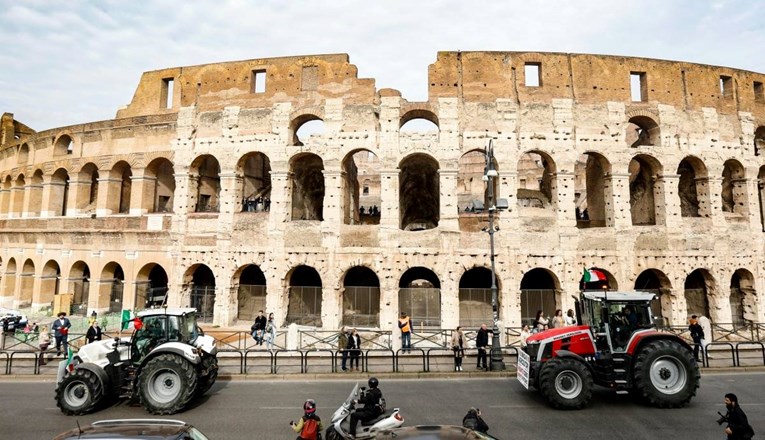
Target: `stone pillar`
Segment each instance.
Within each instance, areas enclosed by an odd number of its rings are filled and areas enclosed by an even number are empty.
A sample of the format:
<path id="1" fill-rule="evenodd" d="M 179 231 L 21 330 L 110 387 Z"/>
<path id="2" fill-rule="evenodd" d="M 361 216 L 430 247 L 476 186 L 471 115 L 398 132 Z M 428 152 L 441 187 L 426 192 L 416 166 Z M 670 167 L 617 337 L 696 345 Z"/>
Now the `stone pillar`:
<path id="1" fill-rule="evenodd" d="M 711 210 L 710 187 L 709 177 L 699 177 L 695 179 L 696 197 L 697 195 L 699 217 L 706 218 L 711 218 Z"/>
<path id="2" fill-rule="evenodd" d="M 140 216 L 153 211 L 155 204 L 154 198 L 156 197 L 155 190 L 157 179 L 153 176 L 147 176 L 145 167 L 137 169 L 132 169 L 129 215 L 134 216 Z"/>
<path id="3" fill-rule="evenodd" d="M 0 218 L 9 218 L 10 208 L 10 189 L 4 186 L 0 190 Z"/>
<path id="4" fill-rule="evenodd" d="M 330 227 L 333 231 L 337 231 L 337 226 L 343 224 L 343 181 L 345 174 L 341 169 L 333 168 L 325 168 L 323 172 L 325 185 L 325 192 L 323 204 L 323 225 Z"/>
<path id="5" fill-rule="evenodd" d="M 231 278 L 227 276 L 216 277 L 215 294 L 215 300 L 213 314 L 213 324 L 221 326 L 230 326 L 237 317 L 237 294 L 236 289 L 232 289 L 231 282 Z"/>
<path id="6" fill-rule="evenodd" d="M 502 171 L 497 178 L 499 179 L 498 190 L 500 197 L 506 199 L 508 203 L 508 209 L 495 219 L 501 227 L 505 227 L 515 223 L 517 221 L 519 209 L 518 210 L 517 191 L 517 171 Z M 501 220 L 506 219 L 505 222 Z"/>
<path id="7" fill-rule="evenodd" d="M 626 173 L 613 173 L 603 179 L 606 181 L 610 180 L 610 184 L 605 187 L 610 188 L 612 192 L 611 196 L 613 209 L 613 225 L 618 229 L 623 229 L 630 228 L 632 224 L 629 183 L 630 174 Z M 608 193 L 605 198 L 608 198 Z"/>
<path id="8" fill-rule="evenodd" d="M 271 195 L 271 201 L 269 217 L 269 230 L 274 231 L 274 230 L 283 231 L 285 227 L 285 223 L 290 221 L 292 205 L 290 197 L 292 190 L 292 177 L 290 172 L 286 171 L 272 169 L 271 174 L 271 182 L 272 186 Z"/>
<path id="9" fill-rule="evenodd" d="M 42 196 L 42 200 L 41 217 L 54 217 L 63 215 L 60 210 L 63 202 L 63 198 L 66 191 L 66 184 L 62 182 L 56 182 L 52 181 L 52 176 L 44 176 Z"/>
<path id="10" fill-rule="evenodd" d="M 10 207 L 9 214 L 8 218 L 20 218 L 22 215 L 24 200 L 25 189 L 24 186 L 20 186 L 14 185 L 10 192 L 11 196 L 11 202 Z"/>
<path id="11" fill-rule="evenodd" d="M 439 197 L 440 201 L 439 228 L 443 231 L 450 231 L 459 232 L 457 189 L 457 183 L 458 169 L 439 169 Z"/>
<path id="12" fill-rule="evenodd" d="M 24 202 L 24 217 L 39 217 L 42 204 L 42 192 L 43 186 L 41 182 L 37 183 L 31 182 L 27 185 L 26 192 L 26 196 Z"/>
<path id="13" fill-rule="evenodd" d="M 389 168 L 380 170 L 381 180 L 381 213 L 380 224 L 381 228 L 394 229 L 398 230 L 400 225 L 399 216 L 399 170 L 396 168 L 392 169 Z"/>
<path id="14" fill-rule="evenodd" d="M 656 179 L 662 183 L 663 205 L 663 209 L 659 209 L 661 205 L 658 200 L 655 200 L 656 210 L 657 215 L 656 224 L 662 224 L 666 225 L 668 229 L 675 230 L 681 226 L 682 220 L 679 191 L 679 182 L 680 176 L 677 174 L 665 174 Z M 659 222 L 659 211 L 663 212 L 664 220 L 662 223 Z"/>
<path id="15" fill-rule="evenodd" d="M 460 317 L 459 292 L 459 281 L 454 279 L 450 276 L 446 276 L 441 283 L 441 328 L 448 329 L 454 329 L 459 325 Z"/>
<path id="16" fill-rule="evenodd" d="M 572 172 L 558 172 L 554 177 L 555 187 L 552 192 L 552 196 L 554 200 L 553 204 L 557 211 L 557 219 L 559 227 L 568 227 L 575 228 L 577 220 L 574 212 L 575 206 L 575 174 Z"/>
<path id="17" fill-rule="evenodd" d="M 97 216 L 102 217 L 119 213 L 120 197 L 122 182 L 121 175 L 108 171 L 103 173 L 106 177 L 98 178 L 99 188 L 97 199 L 96 212 Z"/>
<path id="18" fill-rule="evenodd" d="M 721 192 L 722 178 L 716 177 L 711 177 L 708 179 L 709 185 L 710 215 L 714 226 L 720 227 L 725 225 L 726 221 L 722 209 L 722 201 Z"/>
<path id="19" fill-rule="evenodd" d="M 69 189 L 67 194 L 66 211 L 66 216 L 77 216 L 83 214 L 90 201 L 90 188 L 92 183 L 89 176 L 83 176 L 80 174 L 75 174 L 73 179 L 69 181 Z"/>
<path id="20" fill-rule="evenodd" d="M 747 206 L 742 210 L 748 219 L 748 222 L 752 231 L 757 231 L 761 230 L 760 226 L 759 203 L 759 181 L 755 177 L 750 179 L 743 179 L 741 188 L 743 199 Z"/>
<path id="21" fill-rule="evenodd" d="M 663 175 L 655 175 L 653 178 L 654 213 L 654 225 L 666 225 L 667 223 L 666 198 L 668 189 Z"/>

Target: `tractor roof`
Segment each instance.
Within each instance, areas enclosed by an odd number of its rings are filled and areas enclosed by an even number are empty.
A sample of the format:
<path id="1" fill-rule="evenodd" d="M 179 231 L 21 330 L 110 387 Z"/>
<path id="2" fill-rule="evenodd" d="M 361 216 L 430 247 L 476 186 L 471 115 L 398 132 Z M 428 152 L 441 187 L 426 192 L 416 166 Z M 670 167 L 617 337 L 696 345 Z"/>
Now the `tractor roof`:
<path id="1" fill-rule="evenodd" d="M 177 316 L 184 315 L 196 312 L 196 308 L 159 308 L 155 309 L 149 309 L 137 312 L 137 316 L 142 318 L 146 316 L 166 315 L 173 316 Z"/>
<path id="2" fill-rule="evenodd" d="M 656 294 L 652 292 L 642 291 L 629 291 L 625 292 L 619 291 L 594 291 L 586 291 L 582 292 L 582 296 L 587 299 L 602 301 L 606 300 L 611 301 L 628 301 L 645 302 L 653 300 L 655 298 Z"/>

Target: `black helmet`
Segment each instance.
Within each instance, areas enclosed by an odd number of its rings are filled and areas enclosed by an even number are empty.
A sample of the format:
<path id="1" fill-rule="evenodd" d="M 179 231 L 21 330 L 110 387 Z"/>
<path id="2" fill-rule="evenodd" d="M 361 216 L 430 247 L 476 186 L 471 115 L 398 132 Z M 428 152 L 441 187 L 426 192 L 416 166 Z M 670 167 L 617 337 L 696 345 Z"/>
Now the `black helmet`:
<path id="1" fill-rule="evenodd" d="M 368 380 L 368 384 L 370 388 L 377 388 L 379 383 L 378 379 L 374 377 L 372 377 Z"/>

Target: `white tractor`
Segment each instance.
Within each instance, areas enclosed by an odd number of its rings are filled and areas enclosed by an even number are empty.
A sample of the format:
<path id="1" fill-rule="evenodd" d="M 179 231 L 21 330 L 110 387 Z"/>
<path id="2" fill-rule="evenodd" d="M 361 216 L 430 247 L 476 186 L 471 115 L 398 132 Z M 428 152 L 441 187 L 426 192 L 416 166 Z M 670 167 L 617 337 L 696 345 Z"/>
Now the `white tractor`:
<path id="1" fill-rule="evenodd" d="M 56 404 L 64 414 L 79 415 L 89 413 L 118 398 L 137 398 L 149 413 L 161 415 L 174 414 L 184 409 L 194 397 L 204 394 L 214 383 L 217 377 L 218 364 L 214 337 L 204 335 L 197 325 L 195 308 L 172 309 L 166 308 L 146 310 L 138 313 L 135 321 L 135 330 L 131 336 L 99 341 L 83 346 L 68 364 L 67 360 L 60 362 L 55 393 Z"/>

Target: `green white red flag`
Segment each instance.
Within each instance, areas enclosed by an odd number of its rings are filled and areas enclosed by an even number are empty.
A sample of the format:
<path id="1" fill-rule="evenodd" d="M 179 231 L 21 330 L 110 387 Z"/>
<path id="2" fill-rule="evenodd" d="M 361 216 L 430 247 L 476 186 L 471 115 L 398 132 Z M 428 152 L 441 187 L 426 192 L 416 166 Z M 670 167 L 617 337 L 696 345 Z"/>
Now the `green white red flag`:
<path id="1" fill-rule="evenodd" d="M 589 269 L 585 268 L 582 277 L 582 283 L 593 283 L 603 281 L 607 281 L 606 275 L 601 271 L 593 268 Z"/>

